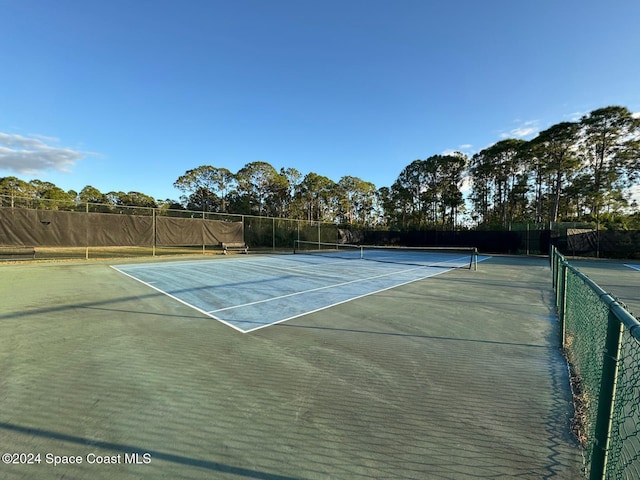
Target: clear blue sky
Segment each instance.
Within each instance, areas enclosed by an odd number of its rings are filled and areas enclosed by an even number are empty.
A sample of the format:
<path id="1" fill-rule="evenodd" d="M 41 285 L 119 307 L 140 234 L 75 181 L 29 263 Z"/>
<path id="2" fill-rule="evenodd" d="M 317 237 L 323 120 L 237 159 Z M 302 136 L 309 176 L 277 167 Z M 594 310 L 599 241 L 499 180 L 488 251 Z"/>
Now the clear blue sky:
<path id="1" fill-rule="evenodd" d="M 188 169 L 207 164 L 236 171 L 251 161 L 267 161 L 276 168 L 294 167 L 303 173 L 315 172 L 337 181 L 344 175 L 356 176 L 380 186 L 390 186 L 409 162 L 453 150 L 472 154 L 506 137 L 532 138 L 537 131 L 607 105 L 622 105 L 640 112 L 640 2 L 636 0 L 549 0 L 527 1 L 505 0 L 260 0 L 0 0 L 0 175 L 49 181 L 67 190 L 91 185 L 103 191 L 139 191 L 159 199 L 180 198 L 172 183 Z"/>

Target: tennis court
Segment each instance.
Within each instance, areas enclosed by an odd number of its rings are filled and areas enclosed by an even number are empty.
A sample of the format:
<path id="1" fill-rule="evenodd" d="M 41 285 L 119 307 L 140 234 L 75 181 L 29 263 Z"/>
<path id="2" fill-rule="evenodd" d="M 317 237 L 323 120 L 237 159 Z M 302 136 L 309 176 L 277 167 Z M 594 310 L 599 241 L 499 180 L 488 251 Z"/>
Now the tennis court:
<path id="1" fill-rule="evenodd" d="M 547 258 L 491 257 L 472 270 L 300 255 L 236 255 L 170 260 L 55 262 L 0 265 L 0 329 L 0 450 L 4 453 L 40 453 L 40 464 L 0 464 L 2 479 L 268 479 L 272 480 L 373 479 L 580 478 L 581 453 L 569 430 L 572 409 L 566 364 L 557 347 L 557 331 Z M 47 464 L 45 454 L 81 458 L 82 462 Z M 257 323 L 246 322 L 251 302 L 262 305 Z M 326 305 L 314 303 L 313 288 L 328 292 Z M 285 296 L 305 312 L 294 310 L 274 298 Z M 223 317 L 223 312 L 243 312 L 237 317 Z"/>
<path id="2" fill-rule="evenodd" d="M 596 282 L 606 291 L 623 303 L 636 318 L 640 318 L 640 265 L 636 263 L 622 260 L 588 259 L 576 259 L 571 259 L 571 263 Z"/>
<path id="3" fill-rule="evenodd" d="M 298 251 L 298 255 L 256 256 L 223 260 L 124 265 L 113 267 L 118 271 L 193 308 L 198 311 L 242 332 L 249 332 L 356 299 L 440 274 L 455 268 L 473 268 L 475 260 L 482 261 L 488 257 L 472 258 L 472 251 L 421 249 L 407 249 L 379 248 L 366 254 L 361 247 L 325 244 L 320 251 L 317 243 L 309 242 L 314 250 Z"/>

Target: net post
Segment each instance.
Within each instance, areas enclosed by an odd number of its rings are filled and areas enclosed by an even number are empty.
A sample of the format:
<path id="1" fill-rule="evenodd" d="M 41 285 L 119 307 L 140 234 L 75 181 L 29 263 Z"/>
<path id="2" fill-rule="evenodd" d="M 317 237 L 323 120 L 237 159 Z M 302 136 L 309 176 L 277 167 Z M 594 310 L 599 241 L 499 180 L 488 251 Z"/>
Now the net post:
<path id="1" fill-rule="evenodd" d="M 477 247 L 473 247 L 472 252 L 472 257 L 473 271 L 477 271 L 478 269 L 478 251 Z"/>

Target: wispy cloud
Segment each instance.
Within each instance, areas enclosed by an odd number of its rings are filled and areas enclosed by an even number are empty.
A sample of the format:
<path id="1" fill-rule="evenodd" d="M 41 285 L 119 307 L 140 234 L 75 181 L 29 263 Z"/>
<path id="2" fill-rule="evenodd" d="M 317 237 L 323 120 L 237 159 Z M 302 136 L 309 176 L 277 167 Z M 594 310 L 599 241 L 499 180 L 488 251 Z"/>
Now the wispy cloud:
<path id="1" fill-rule="evenodd" d="M 519 125 L 512 129 L 507 132 L 500 133 L 500 138 L 504 139 L 509 138 L 520 138 L 531 137 L 540 131 L 539 120 L 530 120 L 528 121 L 516 121 Z"/>
<path id="2" fill-rule="evenodd" d="M 31 175 L 48 170 L 55 170 L 63 172 L 68 172 L 80 160 L 88 154 L 68 148 L 56 146 L 58 139 L 36 135 L 28 136 L 30 137 L 14 134 L 0 133 L 0 169 L 8 170 L 18 174 Z"/>
<path id="3" fill-rule="evenodd" d="M 442 155 L 453 155 L 459 153 L 461 153 L 469 155 L 471 150 L 474 146 L 470 144 L 461 144 L 455 149 L 445 149 L 442 153 Z"/>
<path id="4" fill-rule="evenodd" d="M 571 113 L 564 115 L 564 117 L 568 118 L 569 121 L 573 122 L 577 122 L 581 120 L 583 116 L 587 115 L 589 113 L 587 112 L 580 111 L 576 111 Z"/>

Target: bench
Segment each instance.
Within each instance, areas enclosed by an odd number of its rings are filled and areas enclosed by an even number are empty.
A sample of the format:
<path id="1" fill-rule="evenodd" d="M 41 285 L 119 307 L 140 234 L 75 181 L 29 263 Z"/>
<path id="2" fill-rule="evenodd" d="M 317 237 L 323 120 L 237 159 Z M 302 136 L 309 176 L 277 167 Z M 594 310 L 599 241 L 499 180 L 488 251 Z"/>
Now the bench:
<path id="1" fill-rule="evenodd" d="M 239 251 L 239 252 L 247 254 L 248 252 L 248 247 L 245 243 L 241 242 L 232 242 L 230 243 L 222 243 L 223 254 L 226 255 L 228 254 L 228 251 Z"/>
<path id="2" fill-rule="evenodd" d="M 0 246 L 0 259 L 35 259 L 36 255 L 35 247 L 29 246 L 23 246 L 18 245 L 14 246 Z"/>

